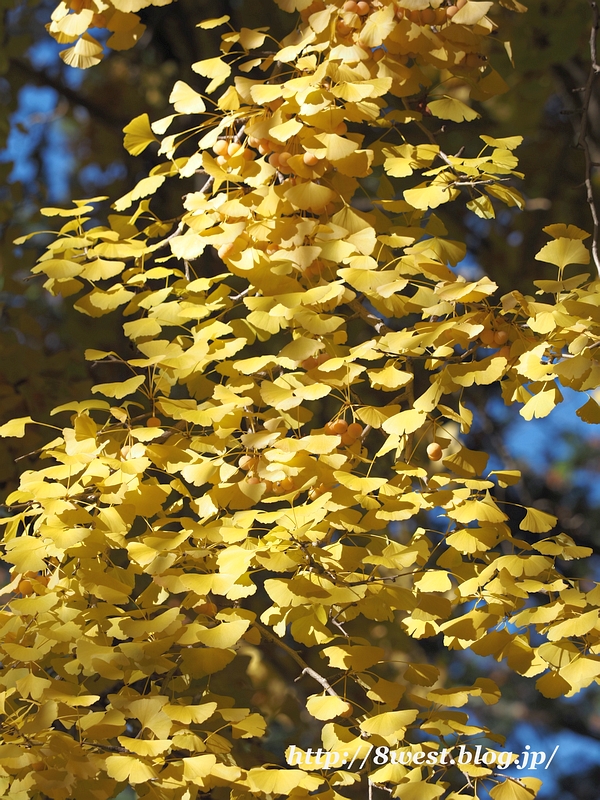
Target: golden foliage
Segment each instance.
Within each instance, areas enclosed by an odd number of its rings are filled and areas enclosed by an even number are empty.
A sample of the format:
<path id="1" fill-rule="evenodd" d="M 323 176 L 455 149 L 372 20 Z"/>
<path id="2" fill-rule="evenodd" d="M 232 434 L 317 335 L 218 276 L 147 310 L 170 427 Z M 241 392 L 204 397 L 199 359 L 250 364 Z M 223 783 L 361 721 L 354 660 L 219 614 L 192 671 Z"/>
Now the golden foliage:
<path id="1" fill-rule="evenodd" d="M 99 398 L 56 408 L 62 426 L 41 452 L 48 465 L 23 474 L 4 525 L 3 551 L 13 573 L 2 618 L 0 689 L 4 712 L 0 783 L 7 797 L 113 797 L 129 782 L 150 798 L 178 799 L 224 787 L 235 797 L 341 795 L 332 786 L 353 781 L 350 773 L 275 768 L 249 756 L 244 739 L 260 738 L 284 705 L 283 697 L 245 704 L 234 688 L 245 676 L 257 685 L 270 670 L 261 643 L 279 646 L 309 681 L 318 680 L 326 694 L 309 696 L 307 709 L 322 725 L 323 748 L 346 750 L 353 741 L 406 746 L 411 732 L 419 728 L 435 748 L 442 736 L 494 735 L 449 708 L 466 706 L 473 697 L 496 703 L 500 692 L 491 679 L 448 689 L 432 664 L 394 664 L 389 652 L 347 632 L 355 619 L 399 623 L 407 638 L 442 636 L 446 646 L 504 659 L 549 697 L 576 692 L 600 676 L 599 594 L 562 575 L 558 561 L 590 555 L 555 527 L 555 517 L 530 507 L 515 531 L 495 490 L 518 482 L 515 470 L 487 471 L 487 456 L 452 439 L 472 426 L 468 387 L 499 384 L 506 404 L 519 403 L 525 419 L 547 415 L 562 398 L 558 384 L 586 394 L 580 416 L 591 425 L 600 421 L 597 402 L 587 394 L 600 385 L 598 281 L 563 275 L 567 265 L 589 263 L 585 232 L 573 226 L 553 225 L 538 258 L 558 267 L 556 281 L 537 281 L 539 298 L 513 292 L 498 299 L 492 279 L 468 280 L 452 269 L 466 254 L 432 210 L 462 200 L 481 217 L 493 217 L 498 204 L 523 206 L 515 184 L 519 136 L 496 140 L 485 135 L 478 154 L 445 155 L 427 126 L 428 115 L 461 123 L 478 116 L 465 95 L 484 101 L 507 87 L 482 56 L 495 29 L 488 2 L 466 2 L 452 16 L 441 2 L 374 0 L 364 15 L 330 0 L 277 0 L 284 11 L 301 11 L 291 35 L 263 52 L 265 30 L 231 30 L 226 17 L 202 23 L 207 29 L 227 25 L 219 54 L 192 66 L 209 81 L 206 95 L 179 81 L 170 95 L 175 113 L 152 124 L 144 114 L 125 127 L 125 148 L 136 155 L 158 140 L 163 161 L 121 199 L 105 225 L 92 225 L 87 215 L 99 200 L 79 201 L 72 210 L 44 209 L 57 223 L 53 239 L 35 269 L 55 296 L 78 294 L 76 308 L 93 318 L 121 309 L 135 356 L 89 351 L 89 359 L 117 362 L 129 377 L 93 386 Z M 141 0 L 71 3 L 59 5 L 49 30 L 62 42 L 78 41 L 63 58 L 83 68 L 100 58 L 87 26 L 109 27 L 113 47 L 128 47 L 139 36 Z M 402 798 L 441 796 L 426 765 L 416 783 L 403 768 L 378 772 L 375 779 Z M 161 220 L 150 207 L 161 185 L 195 176 L 178 220 Z M 493 798 L 533 797 L 536 790 L 491 776 Z M 326 679 L 282 639 L 286 636 L 323 656 Z M 28 417 L 0 426 L 0 436 L 22 436 Z M 458 94 L 428 94 L 441 73 Z M 418 521 L 435 509 L 439 530 L 423 529 Z M 540 647 L 530 643 L 529 627 L 546 638 Z M 389 111 L 389 97 L 399 98 L 404 110 Z M 547 605 L 525 602 L 551 591 Z M 488 769 L 470 780 L 491 780 Z M 195 151 L 179 149 L 193 137 Z"/>

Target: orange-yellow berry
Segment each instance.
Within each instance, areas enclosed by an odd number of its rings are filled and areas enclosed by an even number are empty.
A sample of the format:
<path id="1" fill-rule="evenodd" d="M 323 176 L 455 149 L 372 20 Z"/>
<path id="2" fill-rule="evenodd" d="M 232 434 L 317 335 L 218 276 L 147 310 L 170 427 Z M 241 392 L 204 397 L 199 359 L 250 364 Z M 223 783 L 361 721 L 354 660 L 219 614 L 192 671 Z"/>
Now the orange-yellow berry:
<path id="1" fill-rule="evenodd" d="M 432 461 L 439 461 L 442 457 L 442 448 L 437 442 L 433 442 L 427 446 L 427 454 L 428 458 Z"/>
<path id="2" fill-rule="evenodd" d="M 222 259 L 227 258 L 234 248 L 234 244 L 231 242 L 221 245 L 218 249 L 218 256 Z"/>
<path id="3" fill-rule="evenodd" d="M 351 423 L 348 427 L 347 433 L 357 439 L 361 436 L 363 432 L 363 428 L 360 424 L 355 422 L 356 423 Z"/>
<path id="4" fill-rule="evenodd" d="M 348 423 L 342 419 L 338 419 L 330 424 L 331 429 L 334 434 L 338 435 L 342 435 L 346 433 L 348 429 Z"/>

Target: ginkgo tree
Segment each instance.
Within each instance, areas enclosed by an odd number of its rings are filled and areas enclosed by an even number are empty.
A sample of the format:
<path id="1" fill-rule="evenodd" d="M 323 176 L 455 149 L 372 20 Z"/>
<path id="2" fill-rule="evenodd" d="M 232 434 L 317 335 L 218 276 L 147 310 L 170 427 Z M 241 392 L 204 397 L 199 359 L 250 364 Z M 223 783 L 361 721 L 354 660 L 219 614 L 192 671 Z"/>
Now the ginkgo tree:
<path id="1" fill-rule="evenodd" d="M 481 797 L 486 791 L 495 800 L 531 800 L 541 785 L 537 778 L 512 779 L 486 765 L 344 764 L 332 771 L 319 762 L 285 763 L 285 742 L 340 753 L 383 746 L 414 754 L 485 742 L 500 749 L 504 739 L 469 716 L 470 707 L 498 702 L 501 689 L 488 677 L 457 688 L 425 655 L 418 642 L 435 636 L 448 649 L 501 659 L 548 697 L 571 696 L 600 678 L 600 590 L 565 574 L 564 563 L 592 553 L 558 529 L 553 514 L 531 507 L 507 509 L 506 490 L 521 480 L 516 469 L 488 469 L 489 454 L 465 446 L 474 418 L 469 399 L 473 387 L 499 387 L 506 405 L 516 404 L 525 420 L 547 416 L 562 399 L 561 386 L 581 392 L 580 418 L 598 424 L 600 315 L 597 273 L 580 272 L 590 262 L 589 233 L 567 222 L 546 227 L 548 241 L 536 258 L 555 269 L 555 279 L 536 280 L 529 296 L 515 290 L 500 297 L 493 276 L 470 281 L 459 270 L 467 246 L 450 238 L 443 219 L 446 203 L 458 203 L 485 220 L 504 207 L 522 208 L 517 155 L 521 137 L 482 136 L 477 152 L 444 152 L 444 129 L 478 118 L 477 105 L 509 89 L 486 56 L 496 48 L 510 54 L 490 2 L 425 0 L 276 0 L 290 15 L 290 35 L 278 42 L 264 29 L 233 29 L 227 16 L 200 23 L 221 33 L 221 52 L 194 64 L 198 88 L 178 80 L 171 94 L 173 113 L 163 119 L 135 118 L 125 129 L 125 148 L 134 155 L 158 144 L 159 163 L 101 218 L 101 197 L 73 201 L 73 208 L 44 208 L 52 237 L 34 270 L 51 294 L 75 298 L 75 309 L 95 320 L 119 312 L 134 352 L 86 351 L 86 358 L 114 371 L 114 381 L 94 385 L 92 398 L 58 406 L 39 469 L 24 471 L 3 524 L 2 552 L 12 575 L 2 613 L 0 788 L 10 798 L 112 798 L 131 784 L 139 796 L 158 799 L 312 797 L 336 800 L 382 790 L 401 800 Z M 87 29 L 107 27 L 113 49 L 132 46 L 141 34 L 140 1 L 73 0 L 59 4 L 49 27 L 70 66 L 91 67 L 101 58 L 102 46 Z M 163 220 L 157 210 L 163 184 L 183 185 L 180 215 Z M 385 649 L 368 634 L 376 624 L 395 628 L 397 647 Z M 0 426 L 0 435 L 19 437 L 34 420 L 25 416 Z M 515 0 L 501 0 L 515 14 L 527 10 Z"/>

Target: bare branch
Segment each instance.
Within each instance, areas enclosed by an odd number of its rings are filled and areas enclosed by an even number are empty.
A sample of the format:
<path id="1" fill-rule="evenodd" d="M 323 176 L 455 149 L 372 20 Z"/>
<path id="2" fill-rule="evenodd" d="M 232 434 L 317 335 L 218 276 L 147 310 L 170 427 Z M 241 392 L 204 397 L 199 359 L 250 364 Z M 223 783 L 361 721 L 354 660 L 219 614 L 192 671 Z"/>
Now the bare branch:
<path id="1" fill-rule="evenodd" d="M 600 256 L 598 250 L 598 241 L 600 230 L 599 216 L 593 192 L 592 177 L 592 170 L 594 165 L 588 138 L 589 113 L 595 79 L 600 71 L 600 66 L 597 60 L 597 36 L 600 25 L 600 14 L 596 0 L 589 0 L 592 13 L 592 24 L 590 34 L 590 68 L 583 94 L 581 122 L 577 144 L 583 150 L 585 159 L 585 177 L 586 197 L 593 223 L 592 248 L 592 256 L 598 273 L 600 276 Z"/>
<path id="2" fill-rule="evenodd" d="M 320 684 L 329 695 L 339 697 L 337 693 L 325 678 L 309 666 L 295 650 L 287 645 L 281 639 L 259 623 L 255 622 L 254 625 L 259 631 L 264 638 L 274 643 L 286 652 L 298 665 L 302 667 L 302 671 L 301 675 L 307 674 Z"/>
<path id="3" fill-rule="evenodd" d="M 25 74 L 26 77 L 40 85 L 51 87 L 72 104 L 85 108 L 96 121 L 106 126 L 118 129 L 119 134 L 125 125 L 129 122 L 129 118 L 123 118 L 113 112 L 108 105 L 98 104 L 92 99 L 81 94 L 67 85 L 61 80 L 42 70 L 38 70 L 25 60 L 17 58 L 10 58 L 10 65 Z"/>
<path id="4" fill-rule="evenodd" d="M 362 304 L 358 298 L 348 303 L 349 307 L 368 324 L 373 327 L 376 332 L 381 335 L 391 332 L 390 328 L 386 326 L 382 319 L 373 314 L 364 306 Z"/>

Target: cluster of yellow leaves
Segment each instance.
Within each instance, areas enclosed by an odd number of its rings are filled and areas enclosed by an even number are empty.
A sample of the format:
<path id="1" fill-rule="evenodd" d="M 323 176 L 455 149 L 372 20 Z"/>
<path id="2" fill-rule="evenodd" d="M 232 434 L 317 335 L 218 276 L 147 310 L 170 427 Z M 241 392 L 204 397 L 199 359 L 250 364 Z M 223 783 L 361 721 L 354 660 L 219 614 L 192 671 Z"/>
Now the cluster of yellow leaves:
<path id="1" fill-rule="evenodd" d="M 563 275 L 571 264 L 588 264 L 587 234 L 573 226 L 553 225 L 538 258 L 557 267 L 557 280 L 536 282 L 547 303 L 513 292 L 498 300 L 492 279 L 467 280 L 453 269 L 467 253 L 432 210 L 465 194 L 469 210 L 491 218 L 495 202 L 522 205 L 513 183 L 519 137 L 491 139 L 475 157 L 445 155 L 426 125 L 429 116 L 458 122 L 477 116 L 464 99 L 484 100 L 507 87 L 481 56 L 496 25 L 487 16 L 491 3 L 469 0 L 453 12 L 438 0 L 373 0 L 364 14 L 350 4 L 279 0 L 285 10 L 302 12 L 299 24 L 274 52 L 263 52 L 266 30 L 226 30 L 219 55 L 194 64 L 194 71 L 210 81 L 204 95 L 181 81 L 172 89 L 173 114 L 152 124 L 145 114 L 126 127 L 125 147 L 135 155 L 158 140 L 165 160 L 116 203 L 106 225 L 89 225 L 97 198 L 42 212 L 62 222 L 35 268 L 52 294 L 77 295 L 76 309 L 94 318 L 121 308 L 135 356 L 88 350 L 88 359 L 117 367 L 116 380 L 94 386 L 94 399 L 60 406 L 54 414 L 72 414 L 41 452 L 50 465 L 24 473 L 4 525 L 3 550 L 14 575 L 0 623 L 2 727 L 0 784 L 10 797 L 110 798 L 129 782 L 145 797 L 172 800 L 218 789 L 234 797 L 286 795 L 343 798 L 359 774 L 267 766 L 240 741 L 262 735 L 284 706 L 243 700 L 231 687 L 269 672 L 263 642 L 281 649 L 327 690 L 307 700 L 307 713 L 319 722 L 324 750 L 348 751 L 365 743 L 436 750 L 447 737 L 496 736 L 457 710 L 474 698 L 494 704 L 500 692 L 491 680 L 450 688 L 431 664 L 390 665 L 390 653 L 353 633 L 355 619 L 399 626 L 408 640 L 441 635 L 447 647 L 501 658 L 550 697 L 576 692 L 600 677 L 600 595 L 561 575 L 560 562 L 590 555 L 563 532 L 550 536 L 557 519 L 534 508 L 525 509 L 519 532 L 512 530 L 498 491 L 519 481 L 517 471 L 487 471 L 488 454 L 468 449 L 456 434 L 470 431 L 469 386 L 499 384 L 506 403 L 520 402 L 525 419 L 544 416 L 561 400 L 559 384 L 587 393 L 600 386 L 598 282 Z M 447 788 L 428 766 L 415 773 L 398 764 L 385 766 L 370 778 L 400 797 L 439 797 Z M 177 221 L 162 221 L 151 209 L 152 197 L 165 182 L 196 179 Z M 52 32 L 84 49 L 86 9 L 63 6 L 54 16 Z M 123 47 L 136 36 L 132 16 L 142 5 L 95 6 Z M 530 800 L 536 786 L 497 782 L 491 795 Z M 578 413 L 589 423 L 600 422 L 600 408 L 592 395 Z M 492 775 L 491 769 L 462 765 L 470 787 Z M 28 417 L 0 426 L 0 436 L 22 436 Z M 287 636 L 316 655 L 311 668 L 285 640 Z M 439 78 L 456 89 L 456 96 L 428 94 Z M 179 145 L 199 136 L 194 153 L 179 156 Z M 413 728 L 427 734 L 426 741 L 408 745 Z M 548 603 L 531 606 L 530 596 L 544 593 Z M 202 24 L 210 29 L 228 24 L 225 17 Z M 533 630 L 546 638 L 541 646 L 530 642 Z M 216 102 L 207 97 L 225 84 Z"/>

